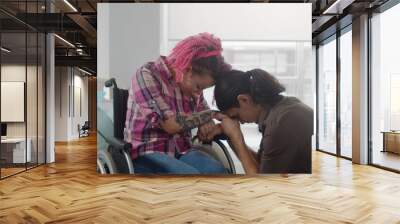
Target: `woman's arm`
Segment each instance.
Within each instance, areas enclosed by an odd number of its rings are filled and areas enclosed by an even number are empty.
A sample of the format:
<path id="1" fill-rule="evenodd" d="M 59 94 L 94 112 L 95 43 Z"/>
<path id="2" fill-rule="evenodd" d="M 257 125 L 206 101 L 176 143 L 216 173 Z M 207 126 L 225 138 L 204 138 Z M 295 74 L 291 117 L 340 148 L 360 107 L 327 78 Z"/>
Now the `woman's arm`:
<path id="1" fill-rule="evenodd" d="M 186 115 L 178 114 L 174 116 L 176 117 L 171 117 L 161 122 L 161 126 L 167 133 L 172 134 L 178 133 L 182 131 L 188 131 L 195 128 L 212 121 L 213 117 L 216 112 L 212 110 L 201 111 L 203 112 L 194 113 L 191 115 Z"/>
<path id="2" fill-rule="evenodd" d="M 170 105 L 168 100 L 162 90 L 162 82 L 156 77 L 158 76 L 147 69 L 141 68 L 143 69 L 139 69 L 132 83 L 135 85 L 130 88 L 135 90 L 133 96 L 138 104 L 142 107 L 151 109 L 158 117 L 153 125 L 159 127 L 170 134 L 175 134 L 183 131 L 187 131 L 206 123 L 212 120 L 213 111 L 209 110 L 205 110 L 201 112 L 193 114 L 189 116 L 176 113 Z M 205 102 L 201 95 L 201 102 L 203 104 L 196 109 L 206 109 L 207 107 Z"/>

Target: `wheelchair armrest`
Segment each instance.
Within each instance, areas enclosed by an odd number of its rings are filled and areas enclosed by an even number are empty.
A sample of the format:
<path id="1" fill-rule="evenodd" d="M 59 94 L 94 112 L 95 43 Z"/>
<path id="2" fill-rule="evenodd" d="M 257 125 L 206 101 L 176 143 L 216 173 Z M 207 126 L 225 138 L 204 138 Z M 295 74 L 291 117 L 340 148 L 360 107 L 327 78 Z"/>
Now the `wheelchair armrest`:
<path id="1" fill-rule="evenodd" d="M 129 153 L 130 149 L 131 151 L 132 146 L 131 144 L 124 141 L 116 138 L 114 137 L 105 137 L 106 142 L 111 146 L 116 149 L 121 150 L 122 150 Z"/>

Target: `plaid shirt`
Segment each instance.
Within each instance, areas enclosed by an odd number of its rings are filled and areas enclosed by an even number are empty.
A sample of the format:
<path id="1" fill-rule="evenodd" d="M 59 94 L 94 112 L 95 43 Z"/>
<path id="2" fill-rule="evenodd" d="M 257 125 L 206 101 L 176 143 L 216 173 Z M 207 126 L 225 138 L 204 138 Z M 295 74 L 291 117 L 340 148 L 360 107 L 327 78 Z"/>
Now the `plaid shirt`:
<path id="1" fill-rule="evenodd" d="M 159 152 L 174 156 L 176 152 L 181 153 L 185 153 L 191 146 L 191 132 L 189 131 L 171 135 L 164 131 L 160 126 L 160 121 L 166 118 L 173 116 L 177 113 L 182 113 L 189 114 L 209 109 L 203 95 L 197 100 L 183 95 L 174 78 L 171 72 L 166 65 L 165 61 L 165 57 L 162 56 L 154 62 L 150 62 L 141 67 L 132 78 L 129 93 L 124 134 L 124 139 L 132 144 L 131 154 L 132 160 L 141 155 L 155 152 Z"/>

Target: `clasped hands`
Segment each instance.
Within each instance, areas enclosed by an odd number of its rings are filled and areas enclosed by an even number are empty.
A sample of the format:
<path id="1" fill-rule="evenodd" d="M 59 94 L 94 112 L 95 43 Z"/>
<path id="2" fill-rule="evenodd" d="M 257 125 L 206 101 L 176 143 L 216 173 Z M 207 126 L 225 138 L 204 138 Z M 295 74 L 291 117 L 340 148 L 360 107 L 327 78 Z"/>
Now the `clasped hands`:
<path id="1" fill-rule="evenodd" d="M 212 141 L 215 136 L 220 134 L 224 134 L 231 139 L 239 139 L 243 138 L 243 136 L 240 127 L 239 121 L 232 119 L 226 115 L 220 112 L 216 111 L 212 116 L 213 118 L 221 122 L 217 124 L 212 120 L 209 122 L 200 126 L 198 129 L 198 131 L 197 135 L 200 141 L 208 142 Z"/>

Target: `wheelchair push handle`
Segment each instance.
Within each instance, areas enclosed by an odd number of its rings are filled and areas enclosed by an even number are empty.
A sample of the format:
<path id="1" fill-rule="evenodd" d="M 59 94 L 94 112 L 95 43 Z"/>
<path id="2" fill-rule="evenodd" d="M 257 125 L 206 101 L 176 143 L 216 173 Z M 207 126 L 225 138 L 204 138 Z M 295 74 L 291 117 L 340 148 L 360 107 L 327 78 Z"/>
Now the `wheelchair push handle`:
<path id="1" fill-rule="evenodd" d="M 229 140 L 229 137 L 227 135 L 223 134 L 219 134 L 214 137 L 214 141 L 219 140 Z"/>
<path id="2" fill-rule="evenodd" d="M 215 136 L 214 136 L 213 140 L 212 140 L 209 142 L 203 142 L 203 144 L 211 144 L 213 141 L 216 142 L 224 140 L 229 140 L 228 136 L 227 136 L 224 134 L 219 134 Z M 198 136 L 197 135 L 192 138 L 192 142 L 198 139 Z"/>
<path id="3" fill-rule="evenodd" d="M 118 88 L 116 82 L 115 78 L 112 78 L 108 80 L 105 82 L 105 87 L 110 87 L 115 86 L 113 87 Z"/>

